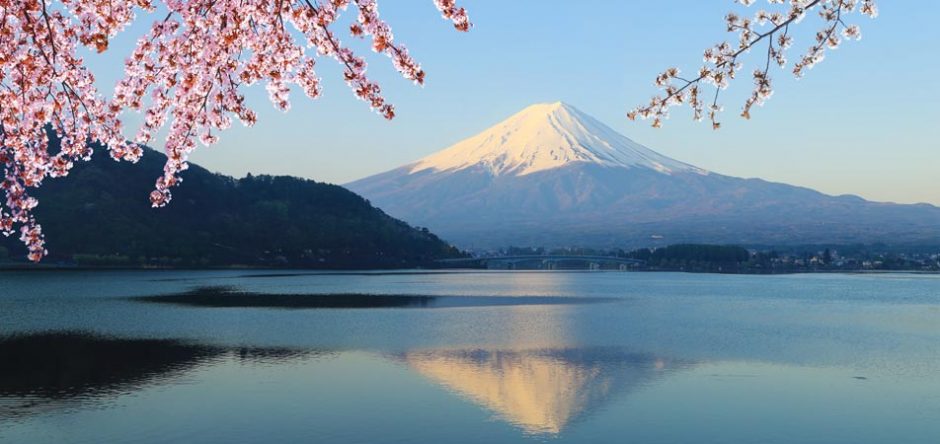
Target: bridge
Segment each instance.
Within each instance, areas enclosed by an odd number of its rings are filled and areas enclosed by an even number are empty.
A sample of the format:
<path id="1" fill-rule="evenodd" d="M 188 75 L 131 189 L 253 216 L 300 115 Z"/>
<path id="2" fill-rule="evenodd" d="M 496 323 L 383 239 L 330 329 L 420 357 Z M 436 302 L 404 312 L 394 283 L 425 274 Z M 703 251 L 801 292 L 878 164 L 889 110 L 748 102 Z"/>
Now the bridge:
<path id="1" fill-rule="evenodd" d="M 578 264 L 585 265 L 587 269 L 595 270 L 613 268 L 625 270 L 646 264 L 641 260 L 612 256 L 582 255 L 516 255 L 514 256 L 502 256 L 467 258 L 451 259 L 443 259 L 435 262 L 440 265 L 451 268 L 461 268 L 514 269 L 538 269 L 553 270 L 567 268 L 575 268 L 571 265 Z M 563 267 L 566 264 L 571 264 L 567 267 Z"/>

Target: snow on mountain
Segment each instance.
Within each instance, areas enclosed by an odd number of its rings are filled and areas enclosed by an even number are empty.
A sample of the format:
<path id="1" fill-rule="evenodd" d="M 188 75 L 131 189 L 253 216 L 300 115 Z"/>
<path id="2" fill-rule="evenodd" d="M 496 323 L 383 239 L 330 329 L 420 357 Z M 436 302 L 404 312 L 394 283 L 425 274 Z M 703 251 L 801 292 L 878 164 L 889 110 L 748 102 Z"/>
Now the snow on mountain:
<path id="1" fill-rule="evenodd" d="M 496 176 L 505 175 L 520 176 L 560 167 L 575 162 L 586 162 L 613 167 L 629 167 L 647 168 L 668 174 L 681 171 L 691 171 L 705 174 L 705 171 L 661 155 L 631 140 L 590 116 L 565 103 L 557 102 L 530 106 L 500 123 L 479 134 L 420 160 L 411 169 L 411 174 L 429 169 L 437 171 L 452 171 L 481 166 Z"/>
<path id="2" fill-rule="evenodd" d="M 418 226 L 424 226 L 461 247 L 481 249 L 511 245 L 625 247 L 684 242 L 764 244 L 885 242 L 890 243 L 940 243 L 940 208 L 929 205 L 903 205 L 869 202 L 855 196 L 830 196 L 807 188 L 711 173 L 654 152 L 569 105 L 556 103 L 533 105 L 477 135 L 418 161 L 345 185 L 391 215 Z"/>

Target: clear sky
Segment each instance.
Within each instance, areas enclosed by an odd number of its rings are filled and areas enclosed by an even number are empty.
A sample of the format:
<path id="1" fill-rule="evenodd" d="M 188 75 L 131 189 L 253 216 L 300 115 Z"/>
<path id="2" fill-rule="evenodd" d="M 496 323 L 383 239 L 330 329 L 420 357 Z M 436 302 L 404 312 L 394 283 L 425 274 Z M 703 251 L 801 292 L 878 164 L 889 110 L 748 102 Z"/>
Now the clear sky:
<path id="1" fill-rule="evenodd" d="M 863 41 L 846 43 L 798 82 L 786 71 L 773 71 L 777 92 L 764 108 L 756 109 L 750 122 L 736 117 L 751 82 L 743 77 L 724 94 L 724 127 L 715 133 L 707 123 L 693 123 L 687 109 L 675 109 L 671 120 L 660 130 L 626 120 L 625 111 L 654 95 L 653 77 L 669 65 L 693 72 L 700 66 L 702 49 L 725 39 L 723 15 L 738 8 L 731 0 L 636 1 L 632 0 L 463 0 L 476 27 L 468 34 L 453 31 L 428 0 L 386 0 L 380 3 L 382 14 L 428 73 L 427 86 L 419 88 L 400 78 L 385 57 L 367 51 L 365 43 L 351 42 L 370 62 L 370 75 L 381 83 L 388 99 L 397 105 L 398 117 L 389 123 L 358 102 L 341 80 L 341 71 L 331 59 L 318 64 L 324 83 L 324 97 L 314 102 L 295 92 L 292 110 L 287 115 L 272 109 L 261 84 L 252 87 L 248 97 L 259 114 L 259 124 L 246 130 L 237 124 L 215 146 L 196 153 L 192 159 L 209 169 L 238 176 L 250 173 L 287 174 L 340 184 L 407 163 L 469 137 L 534 102 L 566 101 L 637 141 L 664 154 L 719 173 L 772 180 L 814 188 L 830 194 L 857 194 L 872 200 L 940 203 L 940 87 L 934 79 L 940 70 L 940 31 L 934 22 L 940 15 L 940 2 L 924 0 L 880 1 L 879 19 L 852 18 L 862 26 Z M 138 25 L 121 35 L 105 55 L 90 58 L 103 90 L 109 92 L 120 72 L 121 61 L 152 18 L 143 16 Z M 818 21 L 813 17 L 796 28 L 792 59 L 810 44 Z M 762 57 L 757 52 L 747 59 L 746 74 Z"/>

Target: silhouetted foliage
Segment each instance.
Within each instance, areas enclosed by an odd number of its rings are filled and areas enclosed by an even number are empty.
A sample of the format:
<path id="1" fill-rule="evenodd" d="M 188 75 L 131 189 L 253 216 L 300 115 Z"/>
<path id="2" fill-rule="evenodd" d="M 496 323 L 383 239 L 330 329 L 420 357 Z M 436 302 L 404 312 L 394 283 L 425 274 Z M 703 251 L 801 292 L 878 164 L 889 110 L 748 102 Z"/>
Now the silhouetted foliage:
<path id="1" fill-rule="evenodd" d="M 751 259 L 750 251 L 742 247 L 726 245 L 678 244 L 656 249 L 640 249 L 625 253 L 619 252 L 618 255 L 644 261 L 652 268 L 684 270 L 689 271 L 720 271 L 731 272 L 736 270 Z"/>
<path id="2" fill-rule="evenodd" d="M 748 251 L 744 248 L 737 246 L 709 245 L 687 244 L 679 244 L 657 249 L 651 253 L 651 261 L 675 260 L 682 261 L 694 261 L 734 263 L 742 262 L 746 262 L 750 256 Z"/>

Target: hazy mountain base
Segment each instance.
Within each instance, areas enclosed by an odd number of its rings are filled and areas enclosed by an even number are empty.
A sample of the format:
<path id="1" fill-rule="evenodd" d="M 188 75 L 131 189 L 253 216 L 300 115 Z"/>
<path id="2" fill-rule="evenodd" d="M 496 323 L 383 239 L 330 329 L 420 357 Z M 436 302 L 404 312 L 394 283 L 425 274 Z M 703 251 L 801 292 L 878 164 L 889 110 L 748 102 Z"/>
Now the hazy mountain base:
<path id="1" fill-rule="evenodd" d="M 122 267 L 155 266 L 183 267 L 242 266 L 323 268 L 406 268 L 422 266 L 441 258 L 458 257 L 461 253 L 425 229 L 417 229 L 387 215 L 359 196 L 339 186 L 290 177 L 254 176 L 239 179 L 212 173 L 194 164 L 183 175 L 184 183 L 173 190 L 174 198 L 166 208 L 152 209 L 147 198 L 156 179 L 162 172 L 165 155 L 148 149 L 139 163 L 114 162 L 100 146 L 91 162 L 77 164 L 68 177 L 46 181 L 34 194 L 41 202 L 35 213 L 43 227 L 50 253 L 42 265 L 115 266 Z M 15 237 L 0 240 L 0 262 L 6 248 L 8 260 L 22 260 L 26 252 Z"/>
<path id="2" fill-rule="evenodd" d="M 348 185 L 351 189 L 365 195 L 392 215 L 428 227 L 462 248 L 481 250 L 517 245 L 535 245 L 551 247 L 633 248 L 681 243 L 718 243 L 779 245 L 800 244 L 841 244 L 881 242 L 892 245 L 937 244 L 940 239 L 940 208 L 929 205 L 906 205 L 870 202 L 855 196 L 830 196 L 810 189 L 771 182 L 712 174 L 681 173 L 666 175 L 647 169 L 610 167 L 575 162 L 567 166 L 520 176 L 491 176 L 488 172 L 471 168 L 458 171 L 425 171 L 412 175 L 402 175 L 408 166 Z"/>

